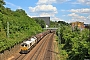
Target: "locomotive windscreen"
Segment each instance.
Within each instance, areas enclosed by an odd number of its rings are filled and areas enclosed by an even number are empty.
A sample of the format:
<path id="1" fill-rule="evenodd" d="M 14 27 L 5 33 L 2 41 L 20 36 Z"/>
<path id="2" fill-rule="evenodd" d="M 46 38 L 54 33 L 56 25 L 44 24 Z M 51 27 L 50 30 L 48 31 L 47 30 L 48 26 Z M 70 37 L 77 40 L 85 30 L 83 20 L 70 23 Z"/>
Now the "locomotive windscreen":
<path id="1" fill-rule="evenodd" d="M 28 46 L 26 45 L 28 44 L 25 43 L 21 44 L 21 46 Z"/>

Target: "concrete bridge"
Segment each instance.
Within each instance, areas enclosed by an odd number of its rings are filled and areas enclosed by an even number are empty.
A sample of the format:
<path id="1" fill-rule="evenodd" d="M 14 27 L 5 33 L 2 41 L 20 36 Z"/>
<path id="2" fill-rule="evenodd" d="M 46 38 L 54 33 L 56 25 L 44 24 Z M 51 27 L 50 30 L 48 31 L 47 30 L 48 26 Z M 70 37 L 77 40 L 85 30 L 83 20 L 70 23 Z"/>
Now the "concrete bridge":
<path id="1" fill-rule="evenodd" d="M 50 30 L 57 30 L 59 28 L 45 28 L 43 29 Z"/>
<path id="2" fill-rule="evenodd" d="M 44 28 L 45 30 L 49 30 L 54 31 L 58 30 L 58 28 Z"/>

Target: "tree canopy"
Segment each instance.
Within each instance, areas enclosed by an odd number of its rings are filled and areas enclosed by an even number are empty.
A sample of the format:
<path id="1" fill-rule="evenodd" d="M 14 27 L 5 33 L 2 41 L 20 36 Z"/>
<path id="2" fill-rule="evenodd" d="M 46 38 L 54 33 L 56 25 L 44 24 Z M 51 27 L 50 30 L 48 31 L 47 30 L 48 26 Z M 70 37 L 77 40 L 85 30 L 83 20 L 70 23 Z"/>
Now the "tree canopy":
<path id="1" fill-rule="evenodd" d="M 45 23 L 42 21 L 39 22 L 41 23 L 42 22 L 43 23 L 41 26 L 38 22 L 37 24 L 37 21 L 36 21 L 32 18 L 29 17 L 23 9 L 16 9 L 16 11 L 11 10 L 10 8 L 5 8 L 3 5 L 6 3 L 2 0 L 0 0 L 0 52 L 2 52 L 7 49 L 9 49 L 15 45 L 22 42 L 23 41 L 27 38 L 38 33 L 42 32 L 42 27 L 44 27 L 44 25 L 43 24 Z"/>

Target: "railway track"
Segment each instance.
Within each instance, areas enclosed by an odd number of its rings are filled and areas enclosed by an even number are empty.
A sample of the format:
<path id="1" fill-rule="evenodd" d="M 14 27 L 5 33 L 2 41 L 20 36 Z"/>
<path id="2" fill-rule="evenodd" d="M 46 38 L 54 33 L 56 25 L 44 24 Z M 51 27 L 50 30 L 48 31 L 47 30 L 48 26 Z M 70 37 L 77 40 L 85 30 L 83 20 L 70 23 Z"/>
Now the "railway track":
<path id="1" fill-rule="evenodd" d="M 52 56 L 52 55 L 53 54 L 49 53 L 49 49 L 51 49 L 52 43 L 51 39 L 52 40 L 54 39 L 52 39 L 54 34 L 52 33 L 48 34 L 34 47 L 28 54 L 19 54 L 14 58 L 11 60 L 48 60 L 46 59 L 51 60 Z M 47 58 L 48 57 L 50 58 Z"/>
<path id="2" fill-rule="evenodd" d="M 34 54 L 32 59 L 29 60 L 43 60 L 43 58 L 46 48 L 47 50 L 47 45 L 49 41 L 51 36 L 53 35 L 51 34 L 45 38 L 42 44 L 42 45 L 39 46 L 39 48 L 35 54 Z"/>
<path id="3" fill-rule="evenodd" d="M 16 60 L 23 60 L 23 58 L 27 55 L 25 54 L 21 54 L 20 56 L 15 59 Z"/>
<path id="4" fill-rule="evenodd" d="M 43 60 L 52 60 L 52 54 L 51 49 L 52 51 L 52 45 L 53 41 L 50 41 L 49 39 L 49 41 L 46 52 L 45 53 Z M 53 40 L 53 35 L 49 38 L 52 40 Z"/>
<path id="5" fill-rule="evenodd" d="M 14 57 L 16 58 L 12 58 L 11 60 L 23 60 L 26 55 L 27 54 L 16 54 L 18 55 Z"/>
<path id="6" fill-rule="evenodd" d="M 37 60 L 37 58 L 40 52 L 44 45 L 47 40 L 47 38 L 45 38 L 45 39 L 42 43 L 38 48 L 31 58 L 29 59 L 32 60 Z"/>

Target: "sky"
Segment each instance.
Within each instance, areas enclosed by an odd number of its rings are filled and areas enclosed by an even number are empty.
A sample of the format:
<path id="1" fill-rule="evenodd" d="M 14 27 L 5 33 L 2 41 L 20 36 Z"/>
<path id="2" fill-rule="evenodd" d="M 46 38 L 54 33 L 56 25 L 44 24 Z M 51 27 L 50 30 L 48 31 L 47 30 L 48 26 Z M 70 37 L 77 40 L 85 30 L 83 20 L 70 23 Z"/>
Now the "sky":
<path id="1" fill-rule="evenodd" d="M 17 9 L 21 9 L 25 10 L 25 11 L 29 17 L 50 17 L 50 20 L 53 21 L 64 21 L 69 23 L 77 21 L 84 22 L 86 24 L 90 24 L 90 0 L 4 0 L 6 4 L 6 5 L 3 6 L 10 8 L 12 8 L 10 9 L 15 11 Z"/>

